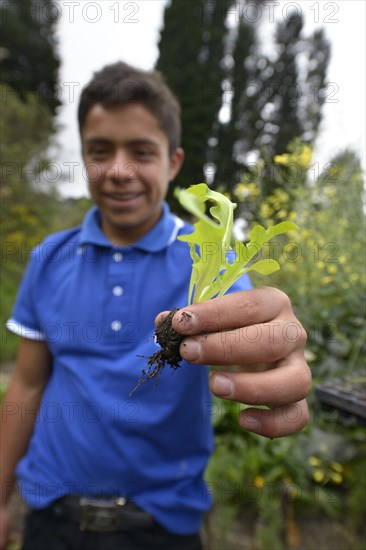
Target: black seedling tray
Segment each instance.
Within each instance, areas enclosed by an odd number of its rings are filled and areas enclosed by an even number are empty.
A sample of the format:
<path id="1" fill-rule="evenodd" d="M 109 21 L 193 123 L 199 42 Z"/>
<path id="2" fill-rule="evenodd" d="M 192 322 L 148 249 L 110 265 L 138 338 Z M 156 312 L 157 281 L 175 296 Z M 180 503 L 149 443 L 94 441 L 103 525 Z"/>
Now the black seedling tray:
<path id="1" fill-rule="evenodd" d="M 323 406 L 328 409 L 336 409 L 348 416 L 354 416 L 360 425 L 366 425 L 366 381 L 365 377 L 350 376 L 342 378 L 335 379 L 320 385 L 315 388 L 315 395 Z"/>

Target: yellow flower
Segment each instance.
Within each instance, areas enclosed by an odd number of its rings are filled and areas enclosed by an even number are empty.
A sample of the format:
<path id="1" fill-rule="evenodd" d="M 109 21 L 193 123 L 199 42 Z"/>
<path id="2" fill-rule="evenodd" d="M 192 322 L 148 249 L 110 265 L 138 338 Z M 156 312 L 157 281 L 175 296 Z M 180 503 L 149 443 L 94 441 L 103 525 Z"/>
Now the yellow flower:
<path id="1" fill-rule="evenodd" d="M 328 273 L 335 274 L 337 271 L 337 266 L 334 264 L 329 264 L 331 265 L 327 265 L 326 269 Z"/>
<path id="2" fill-rule="evenodd" d="M 324 480 L 325 474 L 324 470 L 322 469 L 318 469 L 313 472 L 313 476 L 312 476 L 315 482 L 320 483 Z"/>
<path id="3" fill-rule="evenodd" d="M 291 253 L 292 251 L 297 249 L 298 247 L 297 243 L 292 241 L 293 242 L 289 242 L 286 246 L 286 252 Z"/>
<path id="4" fill-rule="evenodd" d="M 265 485 L 265 481 L 263 477 L 261 476 L 256 476 L 254 479 L 254 484 L 257 488 L 261 488 Z"/>
<path id="5" fill-rule="evenodd" d="M 284 202 L 288 202 L 289 198 L 289 194 L 285 191 L 281 189 L 278 189 L 277 191 L 281 201 Z"/>
<path id="6" fill-rule="evenodd" d="M 324 193 L 327 197 L 332 198 L 337 196 L 337 191 L 335 187 L 336 186 L 334 186 L 329 185 L 324 187 Z"/>
<path id="7" fill-rule="evenodd" d="M 344 264 L 345 264 L 347 260 L 346 256 L 342 255 L 339 258 L 339 263 Z"/>
<path id="8" fill-rule="evenodd" d="M 276 155 L 273 160 L 274 160 L 275 163 L 287 166 L 287 165 L 291 163 L 291 155 L 289 154 L 284 154 L 280 155 Z"/>
<path id="9" fill-rule="evenodd" d="M 342 473 L 344 470 L 343 465 L 337 462 L 332 461 L 331 460 L 330 465 L 332 468 L 334 470 L 339 473 Z"/>
<path id="10" fill-rule="evenodd" d="M 359 281 L 360 277 L 358 273 L 352 273 L 350 276 L 350 278 L 351 282 L 355 282 Z"/>
<path id="11" fill-rule="evenodd" d="M 282 209 L 277 212 L 277 216 L 279 219 L 283 219 L 287 217 L 287 212 L 283 209 Z"/>
<path id="12" fill-rule="evenodd" d="M 245 185 L 242 183 L 238 183 L 234 188 L 234 195 L 240 200 L 244 200 L 248 195 Z"/>
<path id="13" fill-rule="evenodd" d="M 308 461 L 310 465 L 316 467 L 314 466 L 319 466 L 321 464 L 321 460 L 318 458 L 314 456 L 310 456 L 312 457 L 309 457 Z"/>
<path id="14" fill-rule="evenodd" d="M 255 183 L 251 182 L 246 184 L 241 182 L 237 184 L 234 188 L 234 194 L 239 200 L 244 201 L 246 198 L 251 197 L 257 197 L 259 193 L 259 190 Z"/>
<path id="15" fill-rule="evenodd" d="M 333 482 L 337 484 L 341 484 L 343 480 L 343 479 L 342 475 L 336 472 L 335 472 L 331 474 L 330 477 Z"/>
<path id="16" fill-rule="evenodd" d="M 277 164 L 288 166 L 292 164 L 298 165 L 302 170 L 308 170 L 311 164 L 312 156 L 313 151 L 311 147 L 305 144 L 303 144 L 299 149 L 299 150 L 291 154 L 287 153 L 280 155 L 276 155 L 273 160 Z"/>
<path id="17" fill-rule="evenodd" d="M 311 237 L 311 232 L 309 230 L 305 229 L 303 230 L 302 230 L 301 234 L 301 238 L 304 240 L 310 237 Z"/>
<path id="18" fill-rule="evenodd" d="M 263 203 L 261 206 L 260 210 L 260 214 L 261 216 L 266 218 L 271 216 L 273 214 L 273 210 L 271 209 L 267 203 Z"/>
<path id="19" fill-rule="evenodd" d="M 303 145 L 300 153 L 298 156 L 298 163 L 303 169 L 307 170 L 310 166 L 312 158 L 312 149 L 311 147 L 307 145 Z"/>
<path id="20" fill-rule="evenodd" d="M 333 282 L 333 278 L 329 276 L 325 276 L 320 279 L 320 282 L 325 285 L 329 284 L 329 283 Z"/>
<path id="21" fill-rule="evenodd" d="M 252 196 L 255 197 L 256 197 L 259 195 L 259 191 L 258 186 L 253 182 L 251 182 L 247 184 L 247 188 Z"/>

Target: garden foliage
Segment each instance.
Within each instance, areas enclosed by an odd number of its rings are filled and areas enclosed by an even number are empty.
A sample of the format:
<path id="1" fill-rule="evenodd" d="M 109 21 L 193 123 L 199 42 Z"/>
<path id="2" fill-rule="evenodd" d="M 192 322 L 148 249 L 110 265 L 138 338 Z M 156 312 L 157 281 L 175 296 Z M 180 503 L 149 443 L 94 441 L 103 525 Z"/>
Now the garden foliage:
<path id="1" fill-rule="evenodd" d="M 233 510 L 232 516 L 255 521 L 256 538 L 259 549 L 266 550 L 271 539 L 278 550 L 291 546 L 291 539 L 296 531 L 296 517 L 308 512 L 340 519 L 357 533 L 362 530 L 365 511 L 364 477 L 366 450 L 365 431 L 352 416 L 345 417 L 335 410 L 324 411 L 314 393 L 318 384 L 344 378 L 365 384 L 365 227 L 362 176 L 358 159 L 349 150 L 339 155 L 316 177 L 311 147 L 294 140 L 287 153 L 274 157 L 272 166 L 263 170 L 264 161 L 259 160 L 258 165 L 237 184 L 233 198 L 238 202 L 236 226 L 241 229 L 243 240 L 254 224 L 271 226 L 285 219 L 294 221 L 301 229 L 269 243 L 264 256 L 278 260 L 283 267 L 268 279 L 256 273 L 250 274 L 255 285 L 269 284 L 280 288 L 290 295 L 296 315 L 309 333 L 306 355 L 313 374 L 313 391 L 309 398 L 310 410 L 310 425 L 299 434 L 276 440 L 270 440 L 244 432 L 239 428 L 236 419 L 241 407 L 225 401 L 214 400 L 213 415 L 216 432 L 216 449 L 207 474 L 218 508 L 228 507 Z M 281 185 L 274 185 L 272 194 L 265 196 L 261 187 L 269 185 L 260 178 L 265 173 L 281 180 Z M 242 218 L 244 212 L 249 222 L 245 223 Z"/>

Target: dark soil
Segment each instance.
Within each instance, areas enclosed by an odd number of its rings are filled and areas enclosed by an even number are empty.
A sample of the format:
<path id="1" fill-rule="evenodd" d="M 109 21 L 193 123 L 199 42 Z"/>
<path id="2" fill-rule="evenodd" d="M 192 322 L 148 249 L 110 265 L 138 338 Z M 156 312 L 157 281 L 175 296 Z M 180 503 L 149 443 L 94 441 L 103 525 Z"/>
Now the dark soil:
<path id="1" fill-rule="evenodd" d="M 130 397 L 138 387 L 143 383 L 154 378 L 157 383 L 162 370 L 167 364 L 173 369 L 181 368 L 180 362 L 182 358 L 179 351 L 180 344 L 184 337 L 184 336 L 176 332 L 172 327 L 172 319 L 174 315 L 179 309 L 175 308 L 170 311 L 168 316 L 164 319 L 156 329 L 154 336 L 161 349 L 150 356 L 146 357 L 147 361 L 147 368 L 142 371 L 142 374 L 135 388 L 130 392 Z"/>

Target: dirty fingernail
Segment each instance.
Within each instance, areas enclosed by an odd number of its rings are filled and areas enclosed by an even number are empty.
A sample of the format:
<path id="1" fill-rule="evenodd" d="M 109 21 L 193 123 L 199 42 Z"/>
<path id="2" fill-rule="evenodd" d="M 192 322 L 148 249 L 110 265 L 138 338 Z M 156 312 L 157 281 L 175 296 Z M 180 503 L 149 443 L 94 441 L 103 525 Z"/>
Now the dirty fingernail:
<path id="1" fill-rule="evenodd" d="M 183 358 L 189 361 L 194 361 L 198 360 L 201 354 L 201 345 L 199 341 L 193 338 L 189 338 L 185 340 L 184 340 L 181 346 L 181 354 Z"/>
<path id="2" fill-rule="evenodd" d="M 186 328 L 190 328 L 194 326 L 196 322 L 196 318 L 194 314 L 189 311 L 185 310 L 179 312 L 178 317 L 178 321 L 183 329 Z"/>
<path id="3" fill-rule="evenodd" d="M 233 392 L 233 384 L 232 380 L 227 377 L 222 375 L 217 374 L 213 376 L 212 387 L 213 392 L 218 396 L 223 397 L 229 397 Z"/>

